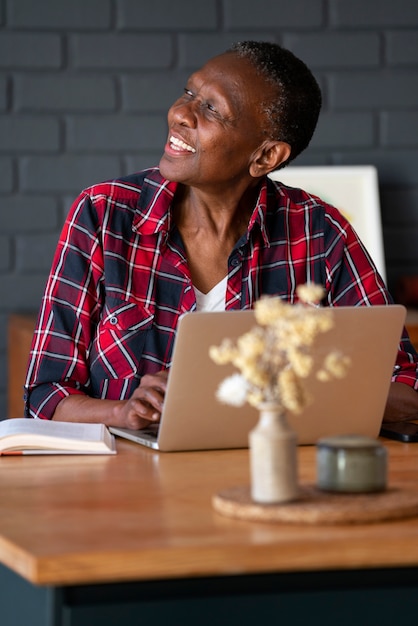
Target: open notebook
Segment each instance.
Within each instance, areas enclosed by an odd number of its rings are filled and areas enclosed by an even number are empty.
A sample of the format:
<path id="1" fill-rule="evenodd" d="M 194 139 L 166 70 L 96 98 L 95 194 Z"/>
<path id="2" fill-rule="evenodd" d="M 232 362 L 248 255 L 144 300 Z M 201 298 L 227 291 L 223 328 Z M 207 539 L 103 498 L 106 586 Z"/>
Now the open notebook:
<path id="1" fill-rule="evenodd" d="M 230 311 L 226 312 L 195 312 L 184 315 L 179 322 L 163 412 L 160 425 L 137 431 L 111 427 L 111 433 L 163 451 L 218 449 L 248 447 L 248 432 L 258 420 L 258 412 L 247 404 L 238 408 L 220 403 L 214 396 L 220 381 L 237 370 L 230 365 L 221 366 L 213 363 L 208 354 L 210 345 L 219 345 L 224 337 L 236 338 L 251 328 L 255 323 L 253 311 Z M 351 433 L 377 437 L 379 432 L 406 312 L 402 305 L 334 308 L 334 327 L 329 331 L 319 335 L 315 343 L 314 356 L 320 360 L 330 350 L 338 349 L 351 358 L 351 364 L 345 379 L 322 383 L 312 377 L 307 380 L 307 389 L 314 400 L 301 414 L 289 414 L 289 421 L 297 433 L 299 444 L 314 444 L 321 437 Z"/>

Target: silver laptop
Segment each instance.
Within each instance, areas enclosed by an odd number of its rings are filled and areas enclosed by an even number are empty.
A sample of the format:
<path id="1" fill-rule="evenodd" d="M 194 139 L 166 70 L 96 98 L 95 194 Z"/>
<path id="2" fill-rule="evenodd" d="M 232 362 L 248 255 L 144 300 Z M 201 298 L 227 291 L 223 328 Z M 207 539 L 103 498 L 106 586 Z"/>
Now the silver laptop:
<path id="1" fill-rule="evenodd" d="M 114 434 L 161 451 L 205 450 L 248 447 L 248 434 L 257 422 L 258 412 L 247 404 L 239 408 L 219 403 L 215 395 L 219 382 L 236 370 L 232 365 L 218 366 L 209 358 L 209 346 L 220 344 L 225 337 L 236 338 L 251 328 L 255 322 L 253 311 L 228 311 L 224 312 L 195 312 L 184 315 L 179 322 L 163 411 L 160 424 L 136 431 L 113 427 L 109 428 Z M 319 383 L 314 376 L 306 380 L 307 388 L 314 401 L 299 414 L 289 414 L 289 421 L 297 433 L 299 444 L 315 444 L 320 437 L 352 433 L 374 437 L 378 436 L 407 309 L 400 305 L 333 308 L 335 326 L 329 331 L 319 335 L 315 343 L 314 356 L 320 362 L 330 350 L 339 349 L 352 360 L 345 379 Z"/>

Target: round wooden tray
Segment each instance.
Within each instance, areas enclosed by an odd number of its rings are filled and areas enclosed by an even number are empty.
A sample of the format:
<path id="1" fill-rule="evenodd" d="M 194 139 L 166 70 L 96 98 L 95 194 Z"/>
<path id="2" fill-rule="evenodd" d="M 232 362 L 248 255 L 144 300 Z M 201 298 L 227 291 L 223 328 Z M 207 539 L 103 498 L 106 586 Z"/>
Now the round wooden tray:
<path id="1" fill-rule="evenodd" d="M 234 518 L 251 521 L 317 524 L 347 524 L 379 522 L 418 516 L 418 490 L 400 485 L 392 485 L 384 492 L 353 494 L 323 492 L 313 485 L 300 485 L 300 497 L 294 501 L 278 504 L 262 504 L 255 502 L 251 499 L 249 486 L 237 486 L 224 490 L 213 496 L 212 503 L 215 510 L 219 513 Z"/>

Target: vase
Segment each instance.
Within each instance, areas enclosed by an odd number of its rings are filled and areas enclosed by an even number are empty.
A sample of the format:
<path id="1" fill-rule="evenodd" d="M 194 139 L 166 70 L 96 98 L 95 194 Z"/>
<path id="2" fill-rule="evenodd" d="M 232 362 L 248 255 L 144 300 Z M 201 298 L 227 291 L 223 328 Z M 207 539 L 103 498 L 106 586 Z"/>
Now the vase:
<path id="1" fill-rule="evenodd" d="M 259 407 L 259 420 L 255 427 L 249 434 L 251 493 L 252 500 L 259 503 L 269 504 L 287 502 L 297 499 L 298 494 L 297 441 L 297 435 L 288 423 L 285 409 L 278 403 L 265 403 Z"/>

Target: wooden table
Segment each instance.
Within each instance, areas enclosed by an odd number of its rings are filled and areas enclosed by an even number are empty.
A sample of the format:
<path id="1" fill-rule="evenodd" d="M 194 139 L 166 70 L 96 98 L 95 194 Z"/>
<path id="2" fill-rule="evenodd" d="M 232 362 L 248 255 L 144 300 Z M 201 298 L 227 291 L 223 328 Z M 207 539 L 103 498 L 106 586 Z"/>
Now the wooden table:
<path id="1" fill-rule="evenodd" d="M 338 525 L 271 524 L 239 521 L 216 514 L 211 505 L 211 496 L 225 487 L 248 483 L 248 451 L 242 450 L 181 453 L 158 453 L 119 439 L 116 457 L 0 457 L 0 590 L 2 626 L 26 624 L 33 626 L 77 625 L 166 624 L 257 624 L 273 622 L 279 614 L 284 624 L 309 619 L 313 612 L 326 612 L 325 624 L 337 619 L 340 626 L 356 619 L 358 623 L 403 624 L 414 609 L 418 585 L 418 518 L 376 524 Z M 389 451 L 390 483 L 394 481 L 418 486 L 418 445 L 385 441 Z M 299 447 L 300 482 L 315 482 L 315 447 Z M 370 617 L 365 622 L 360 619 L 365 610 Z"/>

